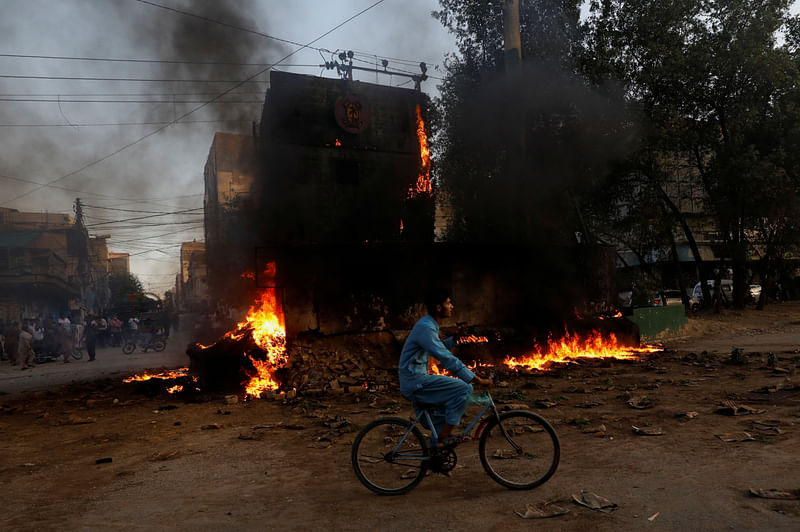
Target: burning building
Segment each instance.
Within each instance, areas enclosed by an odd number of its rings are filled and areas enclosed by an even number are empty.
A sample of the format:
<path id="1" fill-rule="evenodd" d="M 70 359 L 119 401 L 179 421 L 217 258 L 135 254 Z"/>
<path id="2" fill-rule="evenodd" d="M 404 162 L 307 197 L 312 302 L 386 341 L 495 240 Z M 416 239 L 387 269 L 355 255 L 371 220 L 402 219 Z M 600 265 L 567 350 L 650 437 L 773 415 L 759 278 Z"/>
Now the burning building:
<path id="1" fill-rule="evenodd" d="M 409 329 L 422 311 L 421 301 L 428 285 L 448 285 L 458 308 L 458 320 L 483 328 L 502 327 L 541 334 L 537 342 L 553 331 L 563 331 L 566 323 L 579 323 L 570 330 L 590 332 L 598 327 L 598 320 L 576 318 L 576 314 L 605 314 L 616 293 L 613 249 L 596 246 L 554 245 L 539 247 L 506 244 L 434 242 L 434 198 L 427 126 L 427 98 L 418 91 L 351 81 L 273 72 L 255 145 L 259 171 L 246 199 L 206 234 L 218 233 L 208 253 L 227 262 L 209 259 L 211 287 L 237 284 L 251 289 L 249 316 L 214 345 L 227 355 L 217 360 L 216 351 L 198 345 L 191 353 L 194 365 L 207 375 L 221 376 L 232 384 L 242 377 L 240 369 L 269 389 L 277 386 L 275 371 L 287 363 L 287 346 L 301 337 L 306 344 L 317 338 L 365 333 Z M 516 355 L 530 346 L 533 334 L 517 345 L 480 344 L 475 350 L 501 364 L 510 347 Z M 215 139 L 213 172 L 207 172 L 207 224 L 217 222 L 208 218 L 210 191 L 209 178 L 218 187 L 221 166 L 220 146 Z M 399 346 L 393 335 L 385 332 L 390 355 L 386 368 L 394 364 Z M 265 323 L 275 323 L 269 334 L 258 336 Z M 235 289 L 213 294 L 221 298 L 235 296 Z M 221 230 L 224 224 L 232 234 L 228 238 Z M 353 373 L 363 372 L 360 368 L 344 368 Z M 293 378 L 287 373 L 281 377 L 285 383 Z"/>

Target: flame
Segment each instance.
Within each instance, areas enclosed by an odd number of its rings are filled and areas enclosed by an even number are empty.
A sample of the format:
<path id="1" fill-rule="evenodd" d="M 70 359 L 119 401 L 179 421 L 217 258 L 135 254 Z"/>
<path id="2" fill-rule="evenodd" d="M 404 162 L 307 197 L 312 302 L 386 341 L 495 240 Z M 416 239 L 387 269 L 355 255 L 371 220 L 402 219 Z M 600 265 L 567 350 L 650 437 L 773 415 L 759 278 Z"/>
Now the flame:
<path id="1" fill-rule="evenodd" d="M 464 336 L 457 338 L 455 344 L 459 345 L 471 343 L 487 343 L 488 339 L 484 336 L 468 335 L 469 336 Z"/>
<path id="2" fill-rule="evenodd" d="M 224 337 L 238 340 L 250 334 L 257 346 L 267 355 L 264 360 L 254 358 L 245 352 L 244 354 L 252 363 L 256 373 L 247 373 L 250 380 L 244 383 L 246 396 L 251 397 L 260 397 L 265 391 L 278 389 L 280 384 L 274 377 L 275 371 L 287 362 L 285 324 L 283 312 L 277 298 L 276 288 L 266 288 L 259 295 L 256 301 L 250 308 L 244 321 L 240 322 L 234 330 L 226 333 Z M 264 274 L 270 276 L 275 276 L 275 263 L 269 263 L 266 267 Z"/>
<path id="3" fill-rule="evenodd" d="M 182 391 L 183 389 L 183 385 L 177 385 L 167 388 L 167 392 L 171 394 L 178 393 Z"/>
<path id="4" fill-rule="evenodd" d="M 632 347 L 621 345 L 614 334 L 610 334 L 605 339 L 599 331 L 595 330 L 587 337 L 582 339 L 576 334 L 571 334 L 567 331 L 564 337 L 557 340 L 549 337 L 547 349 L 543 352 L 536 352 L 516 358 L 508 356 L 504 361 L 505 366 L 513 369 L 522 368 L 533 370 L 545 370 L 554 364 L 563 363 L 574 363 L 577 358 L 610 358 L 626 360 L 638 360 L 642 354 L 662 351 L 661 347 L 654 346 Z"/>
<path id="5" fill-rule="evenodd" d="M 255 273 L 251 271 L 245 271 L 239 276 L 242 278 L 246 279 L 255 280 Z"/>
<path id="6" fill-rule="evenodd" d="M 425 129 L 425 124 L 422 118 L 420 105 L 418 104 L 415 109 L 416 113 L 416 130 L 420 148 L 420 172 L 416 183 L 410 187 L 408 194 L 408 198 L 413 198 L 421 194 L 432 194 L 432 182 L 430 176 L 431 164 L 429 147 L 428 146 L 428 138 Z"/>
<path id="7" fill-rule="evenodd" d="M 335 140 L 335 146 L 339 147 L 343 145 L 342 144 L 338 138 L 336 139 Z"/>
<path id="8" fill-rule="evenodd" d="M 188 366 L 174 370 L 168 370 L 161 373 L 150 373 L 146 372 L 128 377 L 123 379 L 124 384 L 136 381 L 144 381 L 152 379 L 157 379 L 168 380 L 188 376 Z M 195 382 L 197 377 L 192 377 Z"/>

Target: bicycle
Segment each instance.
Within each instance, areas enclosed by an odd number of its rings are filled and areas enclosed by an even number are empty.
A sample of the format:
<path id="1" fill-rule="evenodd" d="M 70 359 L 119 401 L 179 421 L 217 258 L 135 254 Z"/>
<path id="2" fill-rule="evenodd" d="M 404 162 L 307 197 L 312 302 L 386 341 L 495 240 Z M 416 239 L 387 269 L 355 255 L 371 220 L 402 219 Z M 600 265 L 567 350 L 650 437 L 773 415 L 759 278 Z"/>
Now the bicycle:
<path id="1" fill-rule="evenodd" d="M 553 427 L 542 416 L 526 410 L 516 410 L 500 413 L 488 391 L 479 397 L 485 404 L 472 421 L 463 431 L 461 440 L 441 448 L 437 447 L 437 435 L 432 418 L 441 405 L 414 403 L 414 410 L 421 413 L 412 420 L 395 417 L 384 417 L 373 420 L 360 431 L 353 442 L 351 458 L 356 477 L 370 490 L 380 495 L 400 495 L 408 492 L 420 483 L 429 469 L 434 472 L 446 473 L 455 468 L 457 461 L 455 447 L 465 439 L 477 424 L 477 430 L 471 440 L 479 440 L 479 456 L 484 469 L 491 478 L 506 488 L 517 490 L 527 490 L 538 486 L 550 479 L 557 469 L 560 457 L 560 443 Z M 430 439 L 426 441 L 419 424 L 431 431 Z"/>

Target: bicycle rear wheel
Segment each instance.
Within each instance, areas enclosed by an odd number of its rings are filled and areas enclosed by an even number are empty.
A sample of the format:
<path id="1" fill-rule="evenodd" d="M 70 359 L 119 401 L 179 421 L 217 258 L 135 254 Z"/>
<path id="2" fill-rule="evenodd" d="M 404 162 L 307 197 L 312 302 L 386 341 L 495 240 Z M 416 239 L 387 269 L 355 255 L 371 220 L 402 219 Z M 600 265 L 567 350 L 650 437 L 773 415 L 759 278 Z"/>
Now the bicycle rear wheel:
<path id="1" fill-rule="evenodd" d="M 426 445 L 425 439 L 417 427 L 412 428 L 412 423 L 404 418 L 378 418 L 363 428 L 355 438 L 352 449 L 352 464 L 357 477 L 368 488 L 379 495 L 397 495 L 406 493 L 419 484 L 424 477 L 428 467 L 429 450 Z"/>
<path id="2" fill-rule="evenodd" d="M 552 426 L 543 418 L 533 412 L 525 411 L 510 411 L 500 415 L 501 424 L 494 420 L 482 432 L 479 444 L 479 455 L 484 468 L 490 477 L 501 485 L 510 489 L 531 489 L 544 483 L 555 473 L 560 459 L 560 443 Z M 508 436 L 504 435 L 503 428 Z"/>

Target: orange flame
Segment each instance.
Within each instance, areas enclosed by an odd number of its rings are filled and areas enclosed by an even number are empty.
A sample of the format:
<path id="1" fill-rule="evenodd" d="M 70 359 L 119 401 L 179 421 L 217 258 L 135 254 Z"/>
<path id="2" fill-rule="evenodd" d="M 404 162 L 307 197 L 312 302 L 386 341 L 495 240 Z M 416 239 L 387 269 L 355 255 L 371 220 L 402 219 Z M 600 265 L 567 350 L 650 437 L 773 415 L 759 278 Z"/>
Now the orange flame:
<path id="1" fill-rule="evenodd" d="M 335 140 L 335 146 L 339 147 L 343 145 L 342 144 L 338 138 L 336 139 Z"/>
<path id="2" fill-rule="evenodd" d="M 274 377 L 275 371 L 287 362 L 285 325 L 283 312 L 278 302 L 276 288 L 266 288 L 261 293 L 255 303 L 250 308 L 244 321 L 239 323 L 234 330 L 226 333 L 225 337 L 237 340 L 243 338 L 246 334 L 251 334 L 255 343 L 267 355 L 265 360 L 256 359 L 245 353 L 253 365 L 256 373 L 248 374 L 250 380 L 244 384 L 246 396 L 259 397 L 267 390 L 276 390 L 280 385 Z M 274 275 L 275 265 L 270 263 L 264 273 Z"/>
<path id="3" fill-rule="evenodd" d="M 124 384 L 137 381 L 144 381 L 152 379 L 157 379 L 168 380 L 188 376 L 188 366 L 174 370 L 169 370 L 159 373 L 150 373 L 146 372 L 128 377 L 123 379 Z M 198 380 L 194 376 L 193 380 Z"/>
<path id="4" fill-rule="evenodd" d="M 430 176 L 431 164 L 429 147 L 428 146 L 428 138 L 425 129 L 425 124 L 422 118 L 420 105 L 416 105 L 416 130 L 420 148 L 420 172 L 416 183 L 410 187 L 408 197 L 413 198 L 421 194 L 432 194 L 432 184 Z"/>
<path id="5" fill-rule="evenodd" d="M 582 339 L 576 334 L 567 333 L 561 339 L 555 340 L 549 337 L 547 349 L 543 352 L 536 352 L 516 358 L 508 356 L 504 361 L 505 366 L 513 369 L 522 368 L 533 370 L 545 370 L 554 364 L 563 363 L 574 363 L 576 359 L 585 358 L 609 358 L 627 360 L 635 360 L 640 358 L 642 354 L 658 352 L 663 349 L 655 346 L 633 347 L 621 345 L 614 334 L 609 334 L 607 338 L 603 338 L 602 334 L 595 330 L 586 338 Z"/>
<path id="6" fill-rule="evenodd" d="M 468 335 L 469 336 L 464 336 L 457 338 L 455 343 L 458 345 L 473 343 L 487 343 L 488 339 L 484 336 Z"/>

